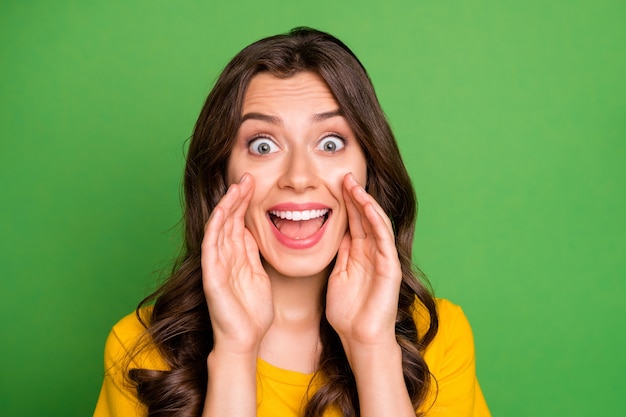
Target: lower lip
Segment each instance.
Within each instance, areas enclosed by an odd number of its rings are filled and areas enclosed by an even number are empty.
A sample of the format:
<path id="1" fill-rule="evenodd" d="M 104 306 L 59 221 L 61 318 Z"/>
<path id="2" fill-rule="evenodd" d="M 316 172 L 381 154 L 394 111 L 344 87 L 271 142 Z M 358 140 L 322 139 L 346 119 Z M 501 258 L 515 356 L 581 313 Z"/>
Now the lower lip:
<path id="1" fill-rule="evenodd" d="M 296 249 L 301 250 L 310 248 L 316 245 L 322 238 L 326 228 L 333 213 L 331 212 L 321 228 L 317 232 L 310 236 L 306 238 L 300 239 L 293 239 L 286 236 L 279 231 L 274 224 L 271 219 L 269 214 L 267 214 L 268 220 L 273 233 L 278 241 L 283 245 L 291 249 Z"/>

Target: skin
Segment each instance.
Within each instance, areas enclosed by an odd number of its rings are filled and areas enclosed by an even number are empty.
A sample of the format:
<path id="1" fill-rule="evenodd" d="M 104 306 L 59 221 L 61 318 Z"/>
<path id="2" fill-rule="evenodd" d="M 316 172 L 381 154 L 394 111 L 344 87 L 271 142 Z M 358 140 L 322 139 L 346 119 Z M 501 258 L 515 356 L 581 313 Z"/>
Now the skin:
<path id="1" fill-rule="evenodd" d="M 339 335 L 356 378 L 362 416 L 414 415 L 402 376 L 401 355 L 394 328 L 401 274 L 391 223 L 377 202 L 363 189 L 368 174 L 363 151 L 325 82 L 315 73 L 303 72 L 283 80 L 263 72 L 253 78 L 246 93 L 242 110 L 243 119 L 228 163 L 227 178 L 230 187 L 207 221 L 202 249 L 203 282 L 215 337 L 215 345 L 207 360 L 210 375 L 203 416 L 256 416 L 256 359 L 260 357 L 278 367 L 308 373 L 316 369 L 319 352 L 319 322 L 322 314 L 318 300 L 327 279 L 326 316 Z M 319 238 L 306 247 L 294 247 L 278 238 L 267 211 L 281 204 L 319 205 L 329 209 L 329 214 Z M 331 272 L 328 267 L 336 255 L 337 260 Z"/>

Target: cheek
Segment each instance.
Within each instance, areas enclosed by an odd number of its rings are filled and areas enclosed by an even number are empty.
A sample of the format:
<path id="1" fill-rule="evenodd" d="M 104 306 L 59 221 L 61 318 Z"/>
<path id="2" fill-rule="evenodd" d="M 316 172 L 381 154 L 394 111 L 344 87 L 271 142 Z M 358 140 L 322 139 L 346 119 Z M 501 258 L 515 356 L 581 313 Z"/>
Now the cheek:
<path id="1" fill-rule="evenodd" d="M 254 188 L 252 196 L 249 203 L 245 218 L 246 224 L 248 227 L 255 228 L 255 222 L 265 221 L 265 212 L 259 208 L 262 207 L 266 207 L 265 201 L 271 194 L 271 190 L 275 182 L 275 178 L 274 178 L 266 172 L 259 173 L 252 169 L 248 169 L 247 172 L 251 175 L 254 180 Z"/>
<path id="2" fill-rule="evenodd" d="M 342 164 L 330 164 L 319 168 L 319 172 L 323 173 L 319 176 L 329 191 L 343 204 L 343 197 L 342 193 L 343 185 L 343 179 L 347 173 L 351 172 L 349 167 L 345 166 Z"/>
<path id="3" fill-rule="evenodd" d="M 358 183 L 364 187 L 366 186 L 367 178 L 367 165 L 365 157 L 362 150 L 360 150 L 359 155 L 353 159 L 352 168 L 352 172 L 355 176 Z"/>
<path id="4" fill-rule="evenodd" d="M 367 167 L 364 157 L 358 157 L 348 158 L 342 162 L 329 164 L 323 167 L 322 170 L 327 183 L 332 189 L 334 193 L 339 192 L 339 195 L 341 195 L 343 180 L 346 174 L 351 173 L 354 175 L 358 183 L 364 187 L 365 187 L 367 179 Z"/>
<path id="5" fill-rule="evenodd" d="M 237 160 L 231 156 L 232 157 L 228 160 L 227 165 L 226 173 L 227 187 L 234 183 L 238 182 L 241 177 L 244 173 L 238 165 Z"/>

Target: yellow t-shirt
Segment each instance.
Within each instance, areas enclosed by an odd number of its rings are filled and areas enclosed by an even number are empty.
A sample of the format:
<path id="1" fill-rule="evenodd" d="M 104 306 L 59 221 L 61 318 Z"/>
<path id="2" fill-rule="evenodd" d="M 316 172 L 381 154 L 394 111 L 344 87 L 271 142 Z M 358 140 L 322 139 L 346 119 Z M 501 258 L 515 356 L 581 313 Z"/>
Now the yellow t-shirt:
<path id="1" fill-rule="evenodd" d="M 424 357 L 435 380 L 423 409 L 428 409 L 427 417 L 491 417 L 476 377 L 473 336 L 468 322 L 460 307 L 446 300 L 438 299 L 439 331 L 425 352 Z M 129 353 L 145 331 L 135 314 L 129 314 L 114 326 L 107 340 L 105 350 L 105 377 L 93 417 L 137 417 L 146 415 L 146 408 L 137 399 L 134 388 L 126 381 L 124 374 Z M 313 375 L 278 368 L 258 358 L 257 365 L 257 387 L 258 417 L 274 416 L 287 417 L 301 416 L 303 402 Z M 156 350 L 149 348 L 132 357 L 131 368 L 166 370 L 166 365 Z M 428 325 L 428 316 L 424 308 L 417 308 L 415 314 L 419 329 L 422 335 Z M 325 414 L 329 417 L 340 417 L 332 410 Z"/>

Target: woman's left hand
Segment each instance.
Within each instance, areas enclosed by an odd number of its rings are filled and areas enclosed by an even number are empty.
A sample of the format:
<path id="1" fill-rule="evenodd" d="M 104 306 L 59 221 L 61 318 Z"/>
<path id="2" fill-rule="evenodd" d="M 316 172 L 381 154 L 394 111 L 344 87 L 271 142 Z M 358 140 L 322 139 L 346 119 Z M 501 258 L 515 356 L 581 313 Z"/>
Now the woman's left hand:
<path id="1" fill-rule="evenodd" d="M 399 292 L 402 276 L 401 267 L 395 243 L 393 228 L 390 220 L 377 202 L 357 182 L 353 174 L 347 174 L 343 181 L 343 193 L 347 211 L 349 227 L 340 245 L 335 265 L 328 282 L 326 313 L 328 321 L 339 335 L 348 355 L 350 346 L 388 346 L 396 343 L 395 328 Z"/>

